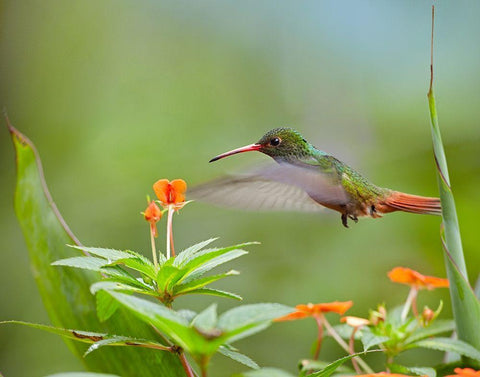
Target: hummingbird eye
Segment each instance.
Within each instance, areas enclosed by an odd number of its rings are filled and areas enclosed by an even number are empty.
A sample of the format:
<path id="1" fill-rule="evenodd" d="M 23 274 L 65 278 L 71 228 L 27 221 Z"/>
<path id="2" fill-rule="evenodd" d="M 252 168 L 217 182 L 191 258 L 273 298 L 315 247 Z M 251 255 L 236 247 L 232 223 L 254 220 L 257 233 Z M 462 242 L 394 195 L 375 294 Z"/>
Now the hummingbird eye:
<path id="1" fill-rule="evenodd" d="M 270 140 L 270 145 L 274 146 L 278 146 L 280 144 L 281 140 L 281 139 L 276 137 Z"/>

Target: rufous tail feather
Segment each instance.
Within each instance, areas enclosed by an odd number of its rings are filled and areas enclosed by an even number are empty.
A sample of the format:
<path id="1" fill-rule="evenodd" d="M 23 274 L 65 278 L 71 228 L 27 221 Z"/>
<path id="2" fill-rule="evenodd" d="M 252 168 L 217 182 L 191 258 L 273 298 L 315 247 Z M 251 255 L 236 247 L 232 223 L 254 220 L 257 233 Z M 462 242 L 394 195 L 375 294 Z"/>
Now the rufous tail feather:
<path id="1" fill-rule="evenodd" d="M 392 211 L 398 210 L 406 212 L 421 214 L 441 215 L 442 212 L 440 198 L 426 197 L 408 194 L 396 191 L 393 191 L 390 196 L 385 199 L 384 202 L 385 205 L 391 208 Z"/>

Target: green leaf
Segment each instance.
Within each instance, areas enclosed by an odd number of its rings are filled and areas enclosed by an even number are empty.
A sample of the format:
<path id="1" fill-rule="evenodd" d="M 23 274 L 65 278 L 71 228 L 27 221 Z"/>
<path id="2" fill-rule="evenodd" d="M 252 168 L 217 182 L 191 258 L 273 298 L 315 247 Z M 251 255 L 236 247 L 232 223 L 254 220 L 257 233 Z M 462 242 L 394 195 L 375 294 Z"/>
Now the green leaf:
<path id="1" fill-rule="evenodd" d="M 245 372 L 240 374 L 236 374 L 232 377 L 294 377 L 293 375 L 285 371 L 275 368 L 262 368 L 257 370 Z"/>
<path id="2" fill-rule="evenodd" d="M 269 326 L 270 326 L 272 320 L 290 313 L 294 311 L 294 309 L 280 304 L 260 303 L 240 306 L 229 310 L 221 315 L 218 320 L 217 327 L 221 330 L 225 332 L 230 343 L 246 337 L 263 330 Z"/>
<path id="3" fill-rule="evenodd" d="M 416 331 L 405 340 L 405 344 L 413 343 L 423 339 L 443 333 L 453 331 L 455 328 L 455 322 L 452 320 L 437 320 L 430 325 L 424 328 L 421 328 Z"/>
<path id="4" fill-rule="evenodd" d="M 106 260 L 101 258 L 95 257 L 90 257 L 85 256 L 81 257 L 74 257 L 58 260 L 50 264 L 56 266 L 65 266 L 78 268 L 83 269 L 100 272 L 102 267 L 107 264 Z"/>
<path id="5" fill-rule="evenodd" d="M 200 294 L 211 295 L 220 297 L 236 299 L 237 300 L 242 300 L 242 297 L 233 293 L 221 290 L 209 288 L 198 288 L 200 289 L 189 290 L 191 291 L 183 292 L 182 292 L 177 295 L 190 294 Z"/>
<path id="6" fill-rule="evenodd" d="M 424 348 L 456 353 L 466 357 L 480 361 L 480 351 L 475 348 L 469 344 L 463 341 L 455 339 L 449 338 L 434 338 L 432 339 L 426 339 L 418 341 L 414 343 L 409 344 L 405 349 L 420 348 Z"/>
<path id="7" fill-rule="evenodd" d="M 434 152 L 434 156 L 438 172 L 437 179 L 442 209 L 442 215 L 441 238 L 445 253 L 445 263 L 450 286 L 450 294 L 458 338 L 480 350 L 480 329 L 478 325 L 480 321 L 480 303 L 469 283 L 466 265 L 464 257 L 459 225 L 454 198 L 450 183 L 448 168 L 439 125 L 433 86 L 433 60 L 428 98 L 431 121 L 431 130 Z M 433 45 L 433 33 L 432 35 L 432 47 Z"/>
<path id="8" fill-rule="evenodd" d="M 174 266 L 178 267 L 182 267 L 189 261 L 194 257 L 195 253 L 196 253 L 201 250 L 208 245 L 218 239 L 219 238 L 212 238 L 198 243 L 189 247 L 177 255 L 173 263 Z"/>
<path id="9" fill-rule="evenodd" d="M 184 272 L 177 267 L 171 265 L 165 264 L 160 269 L 156 278 L 159 293 L 160 292 L 172 292 L 174 286 L 183 275 L 184 277 Z"/>
<path id="10" fill-rule="evenodd" d="M 259 369 L 259 367 L 257 363 L 247 356 L 239 352 L 231 346 L 226 345 L 224 346 L 220 346 L 218 350 L 219 353 L 249 367 L 253 369 Z"/>
<path id="11" fill-rule="evenodd" d="M 361 341 L 363 345 L 364 349 L 364 351 L 366 351 L 373 347 L 383 343 L 391 339 L 387 336 L 380 336 L 376 335 L 369 330 L 363 329 L 366 331 L 362 331 L 362 334 Z"/>
<path id="12" fill-rule="evenodd" d="M 274 303 L 261 303 L 257 304 L 252 304 L 240 306 L 229 310 L 221 315 L 218 320 L 218 327 L 226 332 L 235 331 L 253 324 L 257 324 L 266 321 L 271 321 L 276 318 L 292 313 L 294 309 L 290 307 Z"/>
<path id="13" fill-rule="evenodd" d="M 14 203 L 15 211 L 23 232 L 29 253 L 32 270 L 36 271 L 35 278 L 43 302 L 51 321 L 55 326 L 63 328 L 86 328 L 101 333 L 119 333 L 148 339 L 156 336 L 154 330 L 149 326 L 134 320 L 134 316 L 122 307 L 119 313 L 103 323 L 98 320 L 96 312 L 96 298 L 89 292 L 90 285 L 101 278 L 100 273 L 81 269 L 69 269 L 52 267 L 51 263 L 57 260 L 69 257 L 72 252 L 64 245 L 71 244 L 81 245 L 68 227 L 56 207 L 50 194 L 47 189 L 40 163 L 33 145 L 27 138 L 8 124 L 16 154 L 17 180 Z M 126 377 L 142 375 L 142 377 L 156 377 L 161 374 L 176 377 L 183 377 L 184 373 L 178 357 L 169 353 L 146 350 L 115 348 L 111 347 L 84 360 L 87 368 L 98 371 L 116 374 Z M 71 351 L 79 357 L 83 354 L 84 346 L 71 340 L 65 341 Z"/>
<path id="14" fill-rule="evenodd" d="M 131 257 L 123 259 L 118 259 L 109 265 L 115 265 L 122 264 L 145 275 L 154 280 L 156 277 L 156 273 L 154 265 L 146 262 L 146 258 L 140 258 L 131 256 Z"/>
<path id="15" fill-rule="evenodd" d="M 208 340 L 199 332 L 190 326 L 189 322 L 182 316 L 164 306 L 133 296 L 111 291 L 108 292 L 123 305 L 130 310 L 140 319 L 145 322 L 154 326 L 165 334 L 184 349 L 194 355 L 211 354 L 218 348 L 219 344 L 209 344 Z"/>
<path id="16" fill-rule="evenodd" d="M 215 329 L 217 322 L 217 313 L 216 308 L 217 308 L 216 304 L 212 304 L 200 313 L 192 320 L 191 325 L 192 325 L 199 330 L 205 333 Z"/>
<path id="17" fill-rule="evenodd" d="M 217 266 L 239 257 L 248 253 L 246 250 L 236 249 L 236 246 L 232 246 L 231 248 L 227 248 L 214 250 L 205 250 L 198 253 L 196 257 L 187 263 L 183 268 L 186 272 L 181 281 L 182 282 L 186 283 L 197 278 Z"/>
<path id="18" fill-rule="evenodd" d="M 192 290 L 198 289 L 228 276 L 239 275 L 239 271 L 231 270 L 225 273 L 192 280 L 190 282 L 176 285 L 173 290 L 174 295 L 187 293 Z"/>
<path id="19" fill-rule="evenodd" d="M 27 322 L 21 321 L 4 321 L 0 323 L 1 324 L 17 324 L 26 326 L 30 327 L 55 334 L 66 338 L 73 339 L 80 342 L 88 343 L 92 343 L 103 339 L 109 336 L 105 333 L 102 333 L 87 331 L 67 329 L 46 325 Z"/>
<path id="20" fill-rule="evenodd" d="M 370 351 L 361 352 L 346 356 L 339 359 L 331 363 L 326 367 L 320 371 L 310 374 L 309 377 L 328 377 L 332 374 L 344 363 L 354 357 L 358 356 L 362 356 L 366 354 L 367 353 L 373 352 L 377 352 L 380 350 L 368 350 Z"/>
<path id="21" fill-rule="evenodd" d="M 106 248 L 90 247 L 81 246 L 73 245 L 66 245 L 68 246 L 86 253 L 95 255 L 102 258 L 106 259 L 109 263 L 121 259 L 131 258 L 133 256 L 126 252 L 118 250 Z"/>
<path id="22" fill-rule="evenodd" d="M 158 350 L 166 351 L 170 352 L 170 347 L 164 345 L 155 341 L 139 339 L 130 337 L 115 336 L 109 338 L 103 339 L 92 344 L 87 350 L 83 356 L 86 356 L 102 347 L 109 346 L 122 346 L 135 347 L 150 348 Z"/>
<path id="23" fill-rule="evenodd" d="M 103 291 L 99 291 L 96 295 L 96 302 L 97 314 L 98 318 L 101 322 L 105 321 L 113 315 L 119 306 L 118 302 L 114 299 L 107 293 Z"/>
<path id="24" fill-rule="evenodd" d="M 299 364 L 299 368 L 301 372 L 301 376 L 308 376 L 312 372 L 318 371 L 324 369 L 331 363 L 327 362 L 318 360 L 307 360 L 301 360 Z M 344 365 L 337 368 L 337 372 L 344 374 L 352 375 L 356 374 L 354 370 Z"/>
<path id="25" fill-rule="evenodd" d="M 426 367 L 409 367 L 397 364 L 388 364 L 389 368 L 392 373 L 407 374 L 421 376 L 436 377 L 437 374 L 434 368 Z"/>
<path id="26" fill-rule="evenodd" d="M 47 377 L 119 377 L 121 376 L 110 374 L 97 373 L 85 372 L 66 372 L 64 373 L 59 373 L 46 376 Z"/>
<path id="27" fill-rule="evenodd" d="M 145 294 L 157 297 L 158 295 L 153 289 L 145 287 L 141 285 L 133 284 L 129 281 L 122 282 L 112 278 L 113 279 L 105 279 L 93 284 L 90 288 L 90 292 L 91 291 L 93 295 L 102 290 L 108 291 L 109 290 L 114 290 L 126 292 L 134 292 L 138 293 Z"/>

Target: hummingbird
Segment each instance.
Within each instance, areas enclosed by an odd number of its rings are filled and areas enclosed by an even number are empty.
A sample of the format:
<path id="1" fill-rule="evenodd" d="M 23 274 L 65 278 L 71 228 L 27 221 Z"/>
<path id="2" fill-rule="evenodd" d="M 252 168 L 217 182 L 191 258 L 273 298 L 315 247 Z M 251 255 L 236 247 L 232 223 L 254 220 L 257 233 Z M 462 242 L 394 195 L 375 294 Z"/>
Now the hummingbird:
<path id="1" fill-rule="evenodd" d="M 318 149 L 304 139 L 299 132 L 291 128 L 276 128 L 268 132 L 255 143 L 223 153 L 213 158 L 208 162 L 213 162 L 235 154 L 252 151 L 257 151 L 271 157 L 277 164 L 261 168 L 244 175 L 224 177 L 193 188 L 191 194 L 193 198 L 231 207 L 255 210 L 295 210 L 315 212 L 324 207 L 340 212 L 342 225 L 348 228 L 348 218 L 357 223 L 359 217 L 379 218 L 388 213 L 398 211 L 422 214 L 441 215 L 441 204 L 438 198 L 413 195 L 377 186 L 372 183 L 352 168 L 331 155 Z"/>

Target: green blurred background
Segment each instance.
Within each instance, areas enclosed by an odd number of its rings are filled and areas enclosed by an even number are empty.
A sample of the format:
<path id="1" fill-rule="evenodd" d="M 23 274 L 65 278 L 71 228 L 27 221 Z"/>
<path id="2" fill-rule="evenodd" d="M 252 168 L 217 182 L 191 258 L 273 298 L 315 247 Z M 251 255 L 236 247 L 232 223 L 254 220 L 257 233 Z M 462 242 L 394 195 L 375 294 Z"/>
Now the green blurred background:
<path id="1" fill-rule="evenodd" d="M 377 184 L 416 194 L 437 195 L 426 95 L 429 75 L 430 1 L 159 1 L 91 0 L 75 1 L 5 0 L 0 3 L 0 105 L 6 107 L 13 124 L 32 139 L 40 153 L 51 193 L 69 225 L 84 244 L 134 249 L 149 255 L 148 228 L 141 216 L 153 182 L 160 178 L 182 178 L 192 185 L 267 158 L 259 154 L 243 155 L 213 164 L 206 162 L 218 153 L 256 141 L 267 129 L 288 125 L 300 130 L 308 140 L 353 166 Z M 384 300 L 391 308 L 406 298 L 407 288 L 390 283 L 385 273 L 394 266 L 407 266 L 428 274 L 445 276 L 439 233 L 439 218 L 396 213 L 379 220 L 364 220 L 346 230 L 341 225 L 339 215 L 330 211 L 322 215 L 246 213 L 192 203 L 175 218 L 176 245 L 179 249 L 212 236 L 220 236 L 219 246 L 257 239 L 263 244 L 230 265 L 242 273 L 216 285 L 243 295 L 245 303 L 274 302 L 289 304 L 353 299 L 351 314 L 365 316 L 368 310 Z M 437 103 L 471 281 L 480 273 L 478 224 L 480 173 L 479 145 L 480 77 L 479 21 L 480 1 L 439 2 L 437 9 L 435 53 Z M 0 319 L 18 319 L 45 323 L 49 322 L 30 271 L 26 248 L 13 211 L 12 199 L 15 178 L 13 150 L 5 128 L 0 131 L 0 206 L 1 216 Z M 58 337 L 29 329 L 0 326 L 0 371 L 6 376 L 43 376 L 49 373 L 82 369 L 81 362 L 72 356 Z M 263 366 L 278 366 L 294 372 L 298 358 L 307 357 L 315 335 L 315 324 L 309 320 L 278 325 L 236 345 Z M 213 359 L 212 376 L 224 376 L 245 368 L 220 356 Z M 438 305 L 439 298 L 445 301 L 444 317 L 450 316 L 448 291 L 420 294 L 420 304 Z M 438 353 L 406 354 L 405 359 L 424 364 L 441 361 Z M 181 298 L 177 307 L 204 308 L 213 298 Z M 331 359 L 342 353 L 335 344 L 327 342 L 321 357 Z M 236 303 L 217 299 L 221 312 Z"/>

